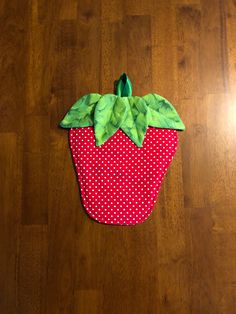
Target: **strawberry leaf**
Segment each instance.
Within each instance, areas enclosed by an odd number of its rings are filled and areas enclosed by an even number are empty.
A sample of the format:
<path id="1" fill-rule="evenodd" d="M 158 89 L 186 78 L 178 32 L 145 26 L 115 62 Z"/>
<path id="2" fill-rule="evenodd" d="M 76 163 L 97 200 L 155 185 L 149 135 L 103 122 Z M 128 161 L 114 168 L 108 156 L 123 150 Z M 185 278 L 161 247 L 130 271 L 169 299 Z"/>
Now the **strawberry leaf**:
<path id="1" fill-rule="evenodd" d="M 85 127 L 94 125 L 93 124 L 93 118 L 95 106 L 98 101 L 101 97 L 101 95 L 96 93 L 92 93 L 82 97 L 74 104 L 60 123 L 60 126 L 64 128 Z"/>
<path id="2" fill-rule="evenodd" d="M 99 146 L 106 142 L 120 127 L 124 132 L 138 147 L 142 146 L 148 126 L 160 128 L 166 128 L 180 130 L 186 129 L 183 123 L 175 109 L 168 100 L 156 94 L 149 94 L 142 97 L 134 96 L 122 96 L 111 94 L 101 95 L 96 93 L 92 93 L 82 97 L 74 104 L 59 125 L 64 128 L 72 128 L 94 126 L 96 145 Z M 122 95 L 124 86 L 120 85 Z M 120 79 L 120 84 L 124 82 Z M 131 87 L 126 79 L 126 83 Z"/>
<path id="3" fill-rule="evenodd" d="M 144 100 L 140 97 L 125 97 L 127 102 L 127 106 L 128 108 L 126 117 L 124 121 L 121 126 L 121 128 L 132 141 L 139 147 L 141 147 L 147 130 L 148 122 L 148 109 L 146 104 Z"/>
<path id="4" fill-rule="evenodd" d="M 109 139 L 120 127 L 126 115 L 127 108 L 124 98 L 111 94 L 106 94 L 100 98 L 96 106 L 94 116 L 94 125 L 96 141 L 97 146 L 101 145 Z"/>
<path id="5" fill-rule="evenodd" d="M 148 113 L 148 125 L 153 127 L 166 128 L 174 129 L 179 130 L 185 130 L 185 127 L 182 121 L 177 112 L 171 103 L 167 100 L 161 96 L 156 94 L 150 94 L 143 96 L 143 97 L 148 107 L 149 112 Z"/>

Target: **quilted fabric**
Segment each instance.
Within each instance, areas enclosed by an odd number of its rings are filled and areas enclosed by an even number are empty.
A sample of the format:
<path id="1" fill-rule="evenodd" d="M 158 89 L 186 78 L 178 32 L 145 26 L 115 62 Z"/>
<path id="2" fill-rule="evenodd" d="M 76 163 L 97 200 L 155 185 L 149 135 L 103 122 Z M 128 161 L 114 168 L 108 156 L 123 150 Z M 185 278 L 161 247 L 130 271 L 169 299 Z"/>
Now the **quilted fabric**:
<path id="1" fill-rule="evenodd" d="M 125 225 L 134 225 L 145 221 L 151 213 L 158 195 L 163 179 L 168 167 L 172 160 L 177 148 L 178 137 L 176 130 L 170 129 L 161 129 L 148 127 L 142 148 L 138 148 L 120 129 L 101 146 L 96 146 L 93 127 L 86 127 L 84 128 L 74 128 L 70 129 L 70 145 L 80 186 L 83 203 L 86 210 L 89 215 L 98 222 L 106 224 Z"/>

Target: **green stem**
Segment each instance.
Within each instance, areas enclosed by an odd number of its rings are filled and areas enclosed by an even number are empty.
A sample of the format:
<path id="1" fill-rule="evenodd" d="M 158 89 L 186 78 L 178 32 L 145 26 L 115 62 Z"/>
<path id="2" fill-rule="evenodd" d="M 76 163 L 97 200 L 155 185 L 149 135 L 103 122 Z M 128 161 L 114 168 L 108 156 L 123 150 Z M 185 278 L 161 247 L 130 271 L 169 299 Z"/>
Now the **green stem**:
<path id="1" fill-rule="evenodd" d="M 131 82 L 128 77 L 126 73 L 123 73 L 120 77 L 117 83 L 115 94 L 119 96 L 124 97 L 132 96 L 132 86 Z"/>

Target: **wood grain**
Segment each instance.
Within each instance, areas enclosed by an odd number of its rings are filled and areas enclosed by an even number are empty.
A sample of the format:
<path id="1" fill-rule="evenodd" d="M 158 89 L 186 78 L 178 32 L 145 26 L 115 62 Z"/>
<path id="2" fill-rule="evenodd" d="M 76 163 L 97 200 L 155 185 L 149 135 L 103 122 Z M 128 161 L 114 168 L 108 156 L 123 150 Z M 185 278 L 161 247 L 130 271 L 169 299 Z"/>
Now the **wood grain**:
<path id="1" fill-rule="evenodd" d="M 33 0 L 13 1 L 0 0 L 0 24 L 1 28 L 0 47 L 0 166 L 0 314 L 158 314 L 236 314 L 236 57 L 236 5 L 234 0 L 138 0 L 134 1 L 102 0 Z M 113 93 L 114 81 L 125 71 L 132 80 L 134 94 L 143 95 L 153 91 L 162 95 L 174 103 L 188 129 L 180 135 L 178 151 L 164 181 L 154 212 L 145 223 L 131 227 L 104 226 L 91 220 L 84 211 L 68 145 L 67 131 L 58 128 L 58 123 L 72 104 L 82 95 L 90 92 Z"/>

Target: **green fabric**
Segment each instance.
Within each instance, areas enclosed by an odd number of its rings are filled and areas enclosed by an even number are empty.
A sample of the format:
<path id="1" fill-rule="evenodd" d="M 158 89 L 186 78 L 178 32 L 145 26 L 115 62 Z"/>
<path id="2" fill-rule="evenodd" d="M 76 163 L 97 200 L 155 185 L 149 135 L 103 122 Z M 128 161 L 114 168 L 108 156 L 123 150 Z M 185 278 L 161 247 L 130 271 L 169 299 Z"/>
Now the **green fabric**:
<path id="1" fill-rule="evenodd" d="M 128 77 L 124 72 L 119 79 L 117 83 L 116 88 L 115 94 L 119 96 L 125 97 L 126 96 L 132 96 L 132 86 L 131 82 Z"/>
<path id="2" fill-rule="evenodd" d="M 60 126 L 64 128 L 68 128 L 83 127 L 92 126 L 93 124 L 93 118 L 94 114 L 95 106 L 100 98 L 101 98 L 101 94 L 92 93 L 87 95 L 86 95 L 81 98 L 73 105 L 64 118 L 60 123 Z"/>
<path id="3" fill-rule="evenodd" d="M 148 94 L 142 97 L 135 96 L 131 96 L 132 92 L 132 88 L 131 83 L 125 73 L 120 78 L 117 84 L 116 91 L 116 95 L 112 94 L 108 94 L 102 95 L 94 93 L 86 95 L 79 99 L 72 107 L 61 122 L 60 126 L 64 128 L 71 128 L 93 126 L 94 124 L 94 129 L 96 141 L 96 145 L 99 146 L 106 142 L 120 128 L 138 147 L 142 146 L 148 126 L 160 128 L 174 129 L 182 131 L 185 127 L 177 112 L 171 103 L 161 96 L 156 94 Z"/>
<path id="4" fill-rule="evenodd" d="M 185 127 L 177 112 L 171 103 L 167 100 L 161 96 L 156 94 L 150 94 L 143 96 L 143 97 L 149 108 L 149 116 L 148 120 L 149 122 L 149 126 L 164 128 L 174 129 L 179 130 L 185 130 Z"/>
<path id="5" fill-rule="evenodd" d="M 99 146 L 108 140 L 120 127 L 126 115 L 127 107 L 125 103 L 122 98 L 112 94 L 106 94 L 100 98 L 97 104 L 95 109 L 94 120 L 94 126 L 96 138 L 96 145 Z"/>
<path id="6" fill-rule="evenodd" d="M 148 108 L 143 98 L 139 97 L 135 96 L 137 97 L 127 97 L 126 100 L 127 114 L 121 126 L 121 128 L 132 141 L 139 147 L 141 147 L 147 130 L 148 124 Z"/>

